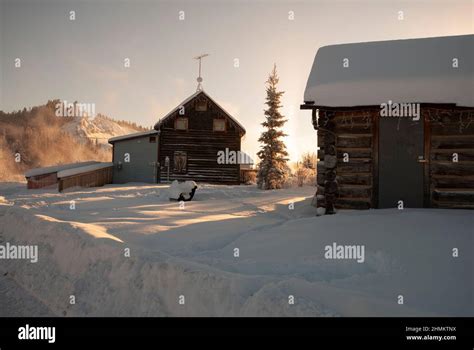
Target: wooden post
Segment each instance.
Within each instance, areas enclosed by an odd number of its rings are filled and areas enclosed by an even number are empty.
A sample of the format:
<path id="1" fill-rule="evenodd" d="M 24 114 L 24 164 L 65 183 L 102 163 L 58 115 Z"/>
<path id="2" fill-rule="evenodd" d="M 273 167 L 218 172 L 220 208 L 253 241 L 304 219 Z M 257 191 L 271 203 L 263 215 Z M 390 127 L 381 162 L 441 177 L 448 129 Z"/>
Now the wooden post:
<path id="1" fill-rule="evenodd" d="M 338 193 L 338 187 L 336 179 L 337 160 L 335 126 L 334 117 L 335 113 L 332 111 L 326 111 L 323 120 L 320 121 L 320 128 L 325 128 L 324 147 L 324 152 L 325 180 L 324 189 L 325 196 L 326 214 L 335 214 L 335 204 Z"/>
<path id="2" fill-rule="evenodd" d="M 421 115 L 424 125 L 424 158 L 428 162 L 423 164 L 424 182 L 424 207 L 428 208 L 432 207 L 433 200 L 432 196 L 433 192 L 431 187 L 432 187 L 430 176 L 431 149 L 431 118 L 430 109 L 421 107 Z"/>
<path id="3" fill-rule="evenodd" d="M 318 182 L 318 174 L 316 177 L 316 184 L 315 184 L 317 188 L 316 193 L 315 193 L 311 203 L 314 207 L 318 208 L 318 195 L 322 195 L 324 191 L 324 189 Z M 313 107 L 312 112 L 312 120 L 313 128 L 318 131 L 318 123 L 317 116 L 318 118 L 317 109 Z M 317 149 L 320 143 L 318 135 L 318 140 L 317 147 Z M 317 163 L 316 165 L 316 172 L 319 173 L 317 169 L 318 169 Z M 317 154 L 319 155 L 321 150 L 317 150 Z"/>
<path id="4" fill-rule="evenodd" d="M 337 160 L 335 125 L 334 117 L 336 112 L 331 111 L 319 110 L 319 119 L 313 112 L 313 124 L 318 132 L 318 145 L 320 149 L 319 155 L 324 155 L 324 158 L 319 157 L 317 168 L 317 185 L 316 200 L 312 203 L 315 203 L 317 208 L 325 208 L 324 214 L 335 214 L 335 203 L 338 196 L 338 186 L 336 178 Z"/>
<path id="5" fill-rule="evenodd" d="M 378 110 L 376 111 L 371 111 L 372 117 L 372 165 L 372 179 L 371 183 L 372 185 L 372 189 L 371 208 L 378 208 L 379 196 L 379 189 L 378 191 L 379 183 L 379 135 L 380 111 Z"/>

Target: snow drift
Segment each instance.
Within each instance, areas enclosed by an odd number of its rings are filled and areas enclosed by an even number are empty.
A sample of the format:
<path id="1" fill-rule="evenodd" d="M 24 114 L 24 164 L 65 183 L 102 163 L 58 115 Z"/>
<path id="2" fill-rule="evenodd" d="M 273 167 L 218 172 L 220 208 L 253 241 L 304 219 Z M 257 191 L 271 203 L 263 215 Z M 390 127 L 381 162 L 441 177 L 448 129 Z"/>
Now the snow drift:
<path id="1" fill-rule="evenodd" d="M 31 315 L 43 315 L 45 306 L 50 314 L 72 316 L 473 316 L 473 261 L 471 255 L 473 217 L 469 210 L 433 210 L 425 209 L 346 211 L 333 216 L 315 217 L 310 202 L 314 189 L 310 187 L 272 191 L 258 191 L 255 186 L 223 186 L 201 185 L 198 196 L 182 208 L 175 202 L 169 202 L 167 185 L 109 185 L 99 189 L 85 189 L 60 194 L 43 190 L 27 191 L 17 186 L 3 186 L 0 193 L 0 244 L 38 244 L 40 260 L 35 264 L 24 261 L 5 260 L 0 263 L 0 276 L 11 289 L 16 285 L 22 294 L 29 295 L 40 303 L 27 303 Z M 325 246 L 335 243 L 365 245 L 364 264 L 353 260 L 329 260 L 324 257 Z M 451 251 L 457 246 L 460 255 L 454 259 Z M 403 306 L 397 303 L 398 295 L 405 297 Z M 70 305 L 70 295 L 75 296 L 76 304 Z M 69 208 L 71 200 L 75 200 L 75 211 Z M 26 312 L 18 305 L 18 314 Z M 184 305 L 178 302 L 184 296 Z M 295 302 L 289 303 L 291 295 Z"/>

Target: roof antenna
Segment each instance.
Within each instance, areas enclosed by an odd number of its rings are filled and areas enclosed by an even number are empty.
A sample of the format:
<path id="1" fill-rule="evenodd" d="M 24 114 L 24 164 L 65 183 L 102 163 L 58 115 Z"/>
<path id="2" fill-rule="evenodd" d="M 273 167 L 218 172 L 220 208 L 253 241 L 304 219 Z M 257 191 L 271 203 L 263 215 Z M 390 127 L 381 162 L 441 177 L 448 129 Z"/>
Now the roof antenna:
<path id="1" fill-rule="evenodd" d="M 197 90 L 195 91 L 202 91 L 202 83 L 203 79 L 201 76 L 201 62 L 202 58 L 209 56 L 209 54 L 201 54 L 201 55 L 194 57 L 194 59 L 199 60 L 199 75 L 197 79 L 198 84 L 197 86 Z"/>

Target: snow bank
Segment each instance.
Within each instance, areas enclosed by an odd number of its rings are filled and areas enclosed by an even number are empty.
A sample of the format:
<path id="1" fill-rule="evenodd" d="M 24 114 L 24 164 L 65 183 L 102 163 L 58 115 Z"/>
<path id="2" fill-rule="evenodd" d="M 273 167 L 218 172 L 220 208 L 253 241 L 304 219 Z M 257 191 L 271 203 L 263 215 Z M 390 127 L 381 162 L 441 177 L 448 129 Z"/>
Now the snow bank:
<path id="1" fill-rule="evenodd" d="M 196 182 L 192 181 L 187 181 L 180 183 L 176 180 L 174 181 L 173 181 L 168 191 L 169 195 L 169 198 L 172 199 L 179 200 L 180 198 L 189 199 L 192 191 L 193 189 L 197 189 L 197 185 Z"/>
<path id="2" fill-rule="evenodd" d="M 114 164 L 110 162 L 106 163 L 97 163 L 89 165 L 82 166 L 64 170 L 58 171 L 57 176 L 58 178 L 62 178 L 88 172 L 97 170 L 109 167 L 113 167 Z"/>
<path id="3" fill-rule="evenodd" d="M 43 302 L 54 315 L 91 316 L 473 316 L 473 260 L 472 255 L 474 219 L 470 210 L 413 209 L 397 210 L 339 211 L 337 215 L 316 217 L 311 203 L 314 187 L 261 191 L 254 186 L 234 186 L 200 185 L 199 196 L 182 207 L 168 200 L 168 188 L 164 185 L 128 185 L 113 185 L 67 193 L 29 192 L 20 185 L 17 190 L 0 188 L 0 244 L 38 244 L 39 260 L 36 264 L 15 260 L 4 260 L 0 265 L 0 276 L 5 273 L 27 294 Z M 364 263 L 353 260 L 330 260 L 325 257 L 325 247 L 337 243 L 365 245 Z M 76 296 L 76 305 L 69 305 L 70 294 Z M 404 295 L 404 305 L 399 305 L 396 298 Z M 453 257 L 453 248 L 459 249 L 459 257 Z M 70 200 L 75 200 L 75 210 L 70 209 Z M 185 305 L 179 303 L 180 295 L 185 297 Z M 295 304 L 288 303 L 290 296 L 294 297 Z M 126 248 L 130 249 L 130 257 L 125 256 Z"/>
<path id="4" fill-rule="evenodd" d="M 58 316 L 186 316 L 238 314 L 241 306 L 248 296 L 259 289 L 265 281 L 250 277 L 238 278 L 238 285 L 235 276 L 188 263 L 159 252 L 147 252 L 140 249 L 132 248 L 130 258 L 123 257 L 125 245 L 109 239 L 98 240 L 78 229 L 74 229 L 66 223 L 59 224 L 47 223 L 37 218 L 32 218 L 24 211 L 11 208 L 1 218 L 3 238 L 14 244 L 37 244 L 41 253 L 39 262 L 35 264 L 7 260 L 0 268 L 3 274 L 7 272 L 19 284 L 38 299 L 45 301 L 50 311 Z M 76 305 L 70 305 L 69 300 L 71 295 L 75 296 L 77 301 Z M 180 305 L 178 299 L 183 294 L 185 298 L 185 305 Z M 26 232 L 22 238 L 16 237 L 14 232 Z M 17 225 L 13 230 L 11 223 Z"/>

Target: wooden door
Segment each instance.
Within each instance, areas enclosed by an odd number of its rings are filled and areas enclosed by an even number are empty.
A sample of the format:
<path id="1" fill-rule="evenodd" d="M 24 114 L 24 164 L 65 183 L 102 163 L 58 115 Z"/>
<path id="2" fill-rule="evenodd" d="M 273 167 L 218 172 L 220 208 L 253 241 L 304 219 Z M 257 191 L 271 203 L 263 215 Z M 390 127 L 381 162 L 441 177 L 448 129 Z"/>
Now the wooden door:
<path id="1" fill-rule="evenodd" d="M 404 208 L 418 208 L 423 207 L 424 181 L 424 170 L 423 165 L 425 161 L 423 158 L 424 150 L 424 140 L 423 117 L 416 121 L 409 117 L 379 117 L 379 158 L 378 162 L 379 168 L 378 208 L 397 208 L 402 200 Z"/>

